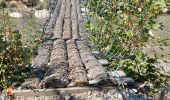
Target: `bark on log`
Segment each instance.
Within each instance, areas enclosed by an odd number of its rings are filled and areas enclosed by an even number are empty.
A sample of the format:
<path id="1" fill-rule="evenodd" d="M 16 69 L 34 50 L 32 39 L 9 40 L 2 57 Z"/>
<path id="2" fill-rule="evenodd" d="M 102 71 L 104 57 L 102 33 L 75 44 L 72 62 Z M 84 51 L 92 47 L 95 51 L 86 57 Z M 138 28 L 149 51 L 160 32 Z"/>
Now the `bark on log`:
<path id="1" fill-rule="evenodd" d="M 68 40 L 66 44 L 67 44 L 68 59 L 69 65 L 69 73 L 70 71 L 69 76 L 69 80 L 70 78 L 71 82 L 74 82 L 76 86 L 80 86 L 84 85 L 88 83 L 87 80 L 86 72 L 83 66 L 78 50 L 76 44 L 75 40 Z"/>
<path id="2" fill-rule="evenodd" d="M 78 48 L 80 53 L 81 58 L 86 68 L 88 73 L 87 76 L 89 80 L 100 79 L 109 77 L 108 76 L 108 75 L 105 68 L 97 61 L 93 54 L 92 54 L 90 49 L 85 41 L 77 41 Z"/>
<path id="3" fill-rule="evenodd" d="M 71 30 L 71 1 L 70 0 L 66 0 L 66 4 L 65 17 L 64 22 L 63 33 L 63 37 L 62 38 L 66 40 L 71 39 L 72 38 L 71 33 L 72 35 Z"/>
<path id="4" fill-rule="evenodd" d="M 62 0 L 61 9 L 60 7 L 59 17 L 57 17 L 57 19 L 55 27 L 53 33 L 54 34 L 53 39 L 61 39 L 62 38 L 63 26 L 64 19 L 66 6 L 65 3 L 66 5 L 65 0 Z"/>
<path id="5" fill-rule="evenodd" d="M 51 52 L 50 62 L 50 66 L 48 70 L 47 68 L 47 77 L 46 77 L 41 81 L 40 86 L 42 88 L 52 88 L 65 87 L 69 84 L 67 71 L 68 69 L 67 57 L 66 50 L 66 45 L 64 40 L 60 39 L 54 41 L 53 50 Z"/>
<path id="6" fill-rule="evenodd" d="M 35 58 L 32 63 L 32 67 L 33 69 L 29 75 L 29 77 L 33 77 L 41 79 L 43 78 L 45 71 L 45 69 L 48 65 L 50 54 L 51 49 L 52 47 L 52 43 L 54 42 L 50 41 L 48 41 L 44 43 L 40 49 L 39 47 L 38 54 Z"/>
<path id="7" fill-rule="evenodd" d="M 79 39 L 78 28 L 79 28 L 78 25 L 78 21 L 77 8 L 76 0 L 71 0 L 72 7 L 71 12 L 72 28 L 72 38 L 75 39 Z"/>
<path id="8" fill-rule="evenodd" d="M 30 73 L 28 74 L 28 78 L 21 86 L 22 89 L 32 89 L 39 88 L 39 85 L 38 85 L 41 79 L 42 80 L 44 78 L 45 70 L 48 65 L 50 53 L 51 47 L 52 49 L 52 43 L 54 42 L 50 41 L 46 41 L 48 42 L 43 43 L 42 47 L 40 49 L 39 47 L 38 54 L 35 58 L 32 63 L 32 69 Z"/>
<path id="9" fill-rule="evenodd" d="M 58 1 L 53 14 L 52 15 L 50 20 L 47 26 L 45 33 L 48 34 L 52 34 L 56 21 L 59 14 L 59 10 L 61 6 L 61 0 L 58 0 Z"/>

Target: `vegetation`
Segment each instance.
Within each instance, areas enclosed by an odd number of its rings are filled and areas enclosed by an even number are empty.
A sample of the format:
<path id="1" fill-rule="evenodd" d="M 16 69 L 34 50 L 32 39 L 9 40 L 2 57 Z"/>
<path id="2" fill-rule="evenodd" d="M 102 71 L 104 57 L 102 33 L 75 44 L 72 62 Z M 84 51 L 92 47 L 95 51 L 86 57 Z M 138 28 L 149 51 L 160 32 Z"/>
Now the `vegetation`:
<path id="1" fill-rule="evenodd" d="M 42 33 L 40 31 L 39 33 L 40 25 L 39 26 L 40 22 L 38 19 L 31 19 L 29 20 L 28 20 L 26 24 L 23 28 L 22 30 L 21 28 L 22 38 L 21 40 L 24 45 L 28 46 L 34 50 L 35 53 L 36 51 L 36 50 L 41 42 L 42 42 L 41 35 L 42 37 Z"/>
<path id="2" fill-rule="evenodd" d="M 21 41 L 21 35 L 18 30 L 14 30 L 14 26 L 11 20 L 8 16 L 7 13 L 1 13 L 0 18 L 1 23 L 0 26 L 0 87 L 2 87 L 6 88 L 10 85 L 15 82 L 21 82 L 25 79 L 24 74 L 25 73 L 27 72 L 29 67 L 24 67 L 27 66 L 28 66 L 31 58 L 31 54 L 32 54 L 31 48 L 28 47 L 23 45 Z"/>
<path id="3" fill-rule="evenodd" d="M 16 28 L 21 26 L 16 26 L 14 21 L 15 20 L 9 17 L 8 9 L 6 9 L 8 0 L 2 0 L 2 2 L 0 2 L 0 45 L 0 91 L 2 87 L 3 88 L 6 88 L 14 83 L 22 83 L 26 77 L 26 75 L 30 70 L 30 63 L 35 55 L 38 47 L 41 42 L 41 39 L 42 33 L 39 32 L 40 26 L 40 20 L 33 18 L 26 19 L 27 22 L 18 30 Z M 25 22 L 24 18 L 20 20 L 24 20 Z M 47 6 L 46 4 L 45 7 Z"/>
<path id="4" fill-rule="evenodd" d="M 160 73 L 159 69 L 154 66 L 157 62 L 157 57 L 152 58 L 147 55 L 143 50 L 143 48 L 147 42 L 151 39 L 158 39 L 152 36 L 153 35 L 149 33 L 151 29 L 163 28 L 161 24 L 156 22 L 155 20 L 160 14 L 161 16 L 161 11 L 165 6 L 164 0 L 87 0 L 84 5 L 89 9 L 88 14 L 92 18 L 88 21 L 86 26 L 89 32 L 91 32 L 91 36 L 89 38 L 95 43 L 96 47 L 92 48 L 101 52 L 100 57 L 104 59 L 108 59 L 110 62 L 110 66 L 107 68 L 111 70 L 115 70 L 121 69 L 125 71 L 127 75 L 133 77 L 136 81 L 140 82 L 144 82 L 153 83 L 154 88 L 158 88 L 166 86 L 168 82 L 166 77 Z M 126 59 L 116 59 L 118 58 L 128 58 Z"/>

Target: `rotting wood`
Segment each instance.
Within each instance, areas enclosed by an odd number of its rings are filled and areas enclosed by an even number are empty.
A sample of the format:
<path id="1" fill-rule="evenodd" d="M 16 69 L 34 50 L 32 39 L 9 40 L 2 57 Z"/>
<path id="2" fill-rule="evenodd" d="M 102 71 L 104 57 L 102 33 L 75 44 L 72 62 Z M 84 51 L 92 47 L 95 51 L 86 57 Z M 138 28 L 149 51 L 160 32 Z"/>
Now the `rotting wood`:
<path id="1" fill-rule="evenodd" d="M 61 8 L 60 9 L 59 16 L 55 18 L 57 19 L 55 27 L 53 33 L 53 39 L 61 39 L 62 37 L 63 27 L 65 12 L 66 7 L 65 3 L 66 5 L 65 0 L 62 0 Z"/>
<path id="2" fill-rule="evenodd" d="M 81 61 L 80 57 L 76 44 L 75 40 L 68 40 L 67 43 L 68 61 L 69 61 L 69 70 L 70 74 L 69 72 L 69 77 L 71 81 L 71 82 L 75 82 L 75 84 L 73 85 L 79 86 L 84 85 L 88 83 L 87 80 L 86 72 L 84 68 L 83 67 L 82 61 Z"/>
<path id="3" fill-rule="evenodd" d="M 65 15 L 64 22 L 63 31 L 63 35 L 62 39 L 63 39 L 67 40 L 72 38 L 72 37 L 71 33 L 72 35 L 71 30 L 71 1 L 70 0 L 66 0 L 66 6 Z"/>
<path id="4" fill-rule="evenodd" d="M 72 39 L 79 39 L 79 35 L 78 30 L 79 26 L 78 28 L 78 21 L 77 8 L 76 0 L 71 0 L 72 7 L 71 12 L 72 28 Z"/>
<path id="5" fill-rule="evenodd" d="M 96 79 L 107 78 L 108 76 L 108 75 L 105 68 L 99 63 L 92 53 L 90 49 L 85 41 L 77 41 L 78 48 L 80 53 L 81 58 L 86 68 L 88 73 L 87 74 L 88 79 L 91 80 Z"/>
<path id="6" fill-rule="evenodd" d="M 59 10 L 61 6 L 61 0 L 58 0 L 57 4 L 55 8 L 54 12 L 51 17 L 49 22 L 45 31 L 46 34 L 52 34 L 55 24 L 57 20 L 56 18 L 57 18 L 59 14 Z"/>
<path id="7" fill-rule="evenodd" d="M 68 72 L 67 74 L 68 67 L 67 58 L 66 49 L 66 45 L 64 40 L 60 39 L 54 41 L 53 50 L 51 52 L 50 63 L 49 68 L 48 68 L 46 73 L 47 73 L 46 77 L 41 81 L 40 86 L 42 88 L 52 88 L 65 87 L 67 86 L 69 81 L 68 80 Z"/>

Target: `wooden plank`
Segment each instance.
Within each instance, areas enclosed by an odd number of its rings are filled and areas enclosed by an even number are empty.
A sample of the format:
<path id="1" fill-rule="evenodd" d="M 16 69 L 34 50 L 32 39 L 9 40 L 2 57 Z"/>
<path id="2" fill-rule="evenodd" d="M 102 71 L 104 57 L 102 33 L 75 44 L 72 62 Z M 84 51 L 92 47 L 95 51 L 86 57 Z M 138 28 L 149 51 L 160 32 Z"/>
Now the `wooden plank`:
<path id="1" fill-rule="evenodd" d="M 95 90 L 100 91 L 109 90 L 116 89 L 116 88 L 109 86 L 107 87 L 99 87 L 101 88 L 97 87 L 72 87 L 66 88 L 50 89 L 42 89 L 26 90 L 17 90 L 13 91 L 14 97 L 21 96 L 27 97 L 40 96 L 52 96 L 59 95 L 60 93 L 60 91 L 64 91 L 71 94 L 82 93 L 90 91 L 97 91 Z"/>

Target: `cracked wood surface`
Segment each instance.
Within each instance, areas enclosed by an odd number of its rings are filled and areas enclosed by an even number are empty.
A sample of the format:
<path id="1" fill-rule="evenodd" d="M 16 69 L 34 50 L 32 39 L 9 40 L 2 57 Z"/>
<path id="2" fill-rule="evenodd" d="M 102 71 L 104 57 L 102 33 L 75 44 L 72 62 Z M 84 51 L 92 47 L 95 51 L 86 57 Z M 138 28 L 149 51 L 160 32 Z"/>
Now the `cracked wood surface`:
<path id="1" fill-rule="evenodd" d="M 85 86 L 89 84 L 89 81 L 99 79 L 106 79 L 108 76 L 106 68 L 101 65 L 95 57 L 91 51 L 88 45 L 88 40 L 86 35 L 85 34 L 84 19 L 82 16 L 80 6 L 80 1 L 78 0 L 58 0 L 56 7 L 45 31 L 47 35 L 51 35 L 47 39 L 39 49 L 38 54 L 33 61 L 32 66 L 32 70 L 29 74 L 30 81 L 32 77 L 32 83 L 31 81 L 23 83 L 23 88 L 55 88 L 68 87 Z M 25 83 L 30 83 L 28 84 Z"/>

